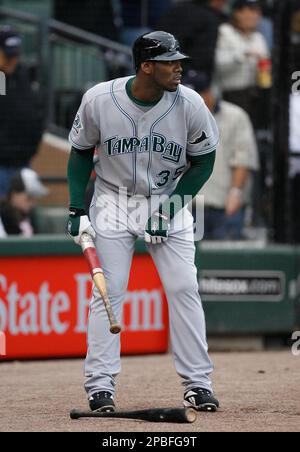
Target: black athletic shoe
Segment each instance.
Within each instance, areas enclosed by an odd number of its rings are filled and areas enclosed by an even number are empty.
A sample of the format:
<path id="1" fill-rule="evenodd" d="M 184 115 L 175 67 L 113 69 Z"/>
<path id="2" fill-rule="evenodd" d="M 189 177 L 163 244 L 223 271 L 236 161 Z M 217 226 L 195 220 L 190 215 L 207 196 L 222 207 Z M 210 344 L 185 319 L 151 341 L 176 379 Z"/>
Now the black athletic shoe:
<path id="1" fill-rule="evenodd" d="M 92 394 L 89 399 L 89 404 L 91 411 L 107 412 L 111 412 L 115 411 L 115 405 L 112 394 L 110 392 L 106 391 L 103 391 Z"/>
<path id="2" fill-rule="evenodd" d="M 188 408 L 188 407 L 193 408 L 198 411 L 205 411 L 216 412 L 219 407 L 219 403 L 218 401 L 209 390 L 201 388 L 193 388 L 184 394 L 184 406 Z"/>

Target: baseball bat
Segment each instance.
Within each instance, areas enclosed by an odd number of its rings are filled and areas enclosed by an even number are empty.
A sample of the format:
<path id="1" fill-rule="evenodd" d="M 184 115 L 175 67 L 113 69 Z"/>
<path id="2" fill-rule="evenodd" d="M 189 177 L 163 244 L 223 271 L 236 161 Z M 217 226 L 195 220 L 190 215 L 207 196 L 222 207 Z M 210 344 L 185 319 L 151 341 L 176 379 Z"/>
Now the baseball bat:
<path id="1" fill-rule="evenodd" d="M 71 419 L 88 418 L 121 418 L 142 420 L 152 422 L 192 423 L 196 420 L 197 416 L 196 411 L 190 408 L 156 408 L 152 409 L 136 410 L 131 411 L 101 412 L 82 411 L 74 409 L 70 411 L 70 415 Z"/>
<path id="2" fill-rule="evenodd" d="M 117 321 L 108 297 L 104 275 L 101 266 L 92 237 L 86 233 L 82 233 L 80 241 L 81 247 L 86 260 L 89 266 L 91 276 L 103 300 L 104 305 L 107 313 L 110 325 L 110 333 L 115 334 L 120 333 L 121 329 L 120 325 Z"/>

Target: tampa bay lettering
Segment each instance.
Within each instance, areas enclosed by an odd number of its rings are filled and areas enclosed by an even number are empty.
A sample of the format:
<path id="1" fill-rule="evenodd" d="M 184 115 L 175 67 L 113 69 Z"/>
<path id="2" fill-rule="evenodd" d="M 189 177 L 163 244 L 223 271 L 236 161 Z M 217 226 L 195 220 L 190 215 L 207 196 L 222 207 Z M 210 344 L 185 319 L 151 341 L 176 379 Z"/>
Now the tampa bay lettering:
<path id="1" fill-rule="evenodd" d="M 142 138 L 136 137 L 124 137 L 120 138 L 117 136 L 112 137 L 104 141 L 106 155 L 110 156 L 121 155 L 135 152 L 142 153 L 151 151 L 161 154 L 162 159 L 168 160 L 175 163 L 179 163 L 183 150 L 183 146 L 173 141 L 169 141 L 162 135 L 154 133 L 150 136 L 146 136 Z"/>

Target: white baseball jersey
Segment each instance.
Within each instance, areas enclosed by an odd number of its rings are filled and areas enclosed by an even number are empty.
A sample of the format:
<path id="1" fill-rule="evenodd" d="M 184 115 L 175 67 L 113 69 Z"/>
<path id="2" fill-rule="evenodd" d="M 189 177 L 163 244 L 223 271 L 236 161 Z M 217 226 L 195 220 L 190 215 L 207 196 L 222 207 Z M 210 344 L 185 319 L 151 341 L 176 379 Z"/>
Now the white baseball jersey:
<path id="1" fill-rule="evenodd" d="M 126 187 L 129 195 L 139 195 L 150 196 L 156 194 L 170 194 L 175 188 L 180 176 L 187 167 L 188 163 L 187 157 L 206 154 L 216 149 L 218 138 L 218 130 L 214 119 L 200 96 L 192 90 L 181 85 L 175 92 L 165 92 L 161 100 L 149 110 L 144 111 L 130 99 L 126 91 L 126 83 L 132 77 L 124 77 L 96 85 L 84 95 L 69 136 L 70 143 L 79 150 L 92 149 L 95 145 L 99 158 L 98 163 L 94 166 L 97 174 L 97 184 L 101 183 L 116 191 L 121 187 Z"/>

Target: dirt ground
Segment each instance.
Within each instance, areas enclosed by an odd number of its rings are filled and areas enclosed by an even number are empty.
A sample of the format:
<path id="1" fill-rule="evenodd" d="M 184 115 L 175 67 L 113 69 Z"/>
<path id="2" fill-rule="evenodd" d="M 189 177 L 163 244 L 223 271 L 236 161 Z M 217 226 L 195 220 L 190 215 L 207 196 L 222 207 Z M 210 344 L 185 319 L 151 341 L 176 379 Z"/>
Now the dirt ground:
<path id="1" fill-rule="evenodd" d="M 117 419 L 93 419 L 69 420 L 69 411 L 72 407 L 87 409 L 87 404 L 82 386 L 82 360 L 65 360 L 26 362 L 0 363 L 0 431 L 45 431 L 142 432 L 196 432 L 219 431 L 300 431 L 300 357 L 293 356 L 290 351 L 283 351 L 240 353 L 212 353 L 215 366 L 214 379 L 215 392 L 221 402 L 221 409 L 216 413 L 199 413 L 194 424 L 178 424 L 150 423 L 142 421 Z M 123 357 L 123 368 L 118 380 L 116 401 L 119 409 L 141 409 L 151 407 L 181 406 L 182 389 L 170 355 L 148 355 L 150 356 Z"/>

